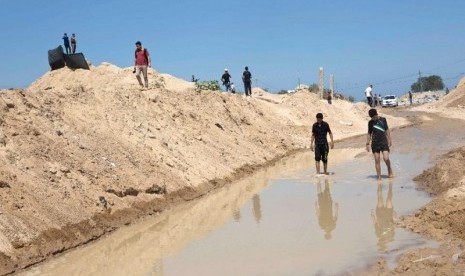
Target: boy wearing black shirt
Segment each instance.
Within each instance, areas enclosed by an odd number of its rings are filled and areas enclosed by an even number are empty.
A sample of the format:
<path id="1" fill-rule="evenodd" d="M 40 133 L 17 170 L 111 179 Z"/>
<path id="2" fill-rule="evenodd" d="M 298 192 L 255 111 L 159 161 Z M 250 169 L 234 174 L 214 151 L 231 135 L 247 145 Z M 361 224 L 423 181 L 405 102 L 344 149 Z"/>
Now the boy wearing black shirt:
<path id="1" fill-rule="evenodd" d="M 388 177 L 391 178 L 393 177 L 389 156 L 390 149 L 392 142 L 389 128 L 386 119 L 383 117 L 378 116 L 376 109 L 369 109 L 369 115 L 371 119 L 368 124 L 368 132 L 367 137 L 366 148 L 369 153 L 370 149 L 370 140 L 371 142 L 371 149 L 373 153 L 375 160 L 375 166 L 378 180 L 381 180 L 381 171 L 380 158 L 382 154 L 388 170 Z"/>
<path id="2" fill-rule="evenodd" d="M 245 95 L 247 96 L 251 96 L 252 91 L 251 90 L 251 80 L 252 76 L 251 72 L 250 72 L 248 67 L 246 65 L 245 70 L 243 73 L 242 79 L 244 84 L 245 91 Z"/>
<path id="3" fill-rule="evenodd" d="M 327 159 L 329 151 L 329 147 L 327 139 L 328 132 L 330 137 L 331 143 L 331 149 L 335 148 L 334 147 L 333 136 L 329 124 L 323 121 L 323 114 L 321 113 L 316 114 L 317 122 L 313 124 L 312 129 L 311 146 L 310 144 L 311 150 L 315 152 L 316 170 L 317 174 L 320 174 L 320 161 L 323 161 L 324 169 L 324 174 L 328 174 L 327 169 L 327 165 L 328 159 Z M 315 141 L 315 146 L 313 145 Z"/>
<path id="4" fill-rule="evenodd" d="M 224 86 L 225 86 L 226 92 L 229 92 L 231 89 L 230 82 L 231 76 L 228 71 L 228 69 L 225 69 L 225 71 L 223 75 L 222 76 L 221 80 Z"/>

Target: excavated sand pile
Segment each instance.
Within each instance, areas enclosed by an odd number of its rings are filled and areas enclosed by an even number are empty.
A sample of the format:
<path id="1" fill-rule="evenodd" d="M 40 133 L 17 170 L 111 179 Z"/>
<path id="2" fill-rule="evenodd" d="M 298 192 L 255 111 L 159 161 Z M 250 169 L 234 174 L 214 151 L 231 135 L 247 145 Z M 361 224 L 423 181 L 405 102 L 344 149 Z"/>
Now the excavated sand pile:
<path id="1" fill-rule="evenodd" d="M 437 101 L 413 108 L 412 110 L 429 112 L 438 113 L 443 116 L 460 119 L 464 119 L 465 107 L 465 78 L 463 78 L 454 90 L 451 90 L 449 94 L 442 97 Z"/>

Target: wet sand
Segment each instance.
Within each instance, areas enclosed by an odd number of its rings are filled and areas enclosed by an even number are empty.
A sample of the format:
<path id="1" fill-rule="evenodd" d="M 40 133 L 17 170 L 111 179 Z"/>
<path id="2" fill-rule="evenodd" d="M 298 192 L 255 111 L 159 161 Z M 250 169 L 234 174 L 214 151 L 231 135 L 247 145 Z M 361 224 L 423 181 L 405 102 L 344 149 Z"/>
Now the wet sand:
<path id="1" fill-rule="evenodd" d="M 124 228 L 96 243 L 80 248 L 44 264 L 25 271 L 24 275 L 130 275 L 232 275 L 337 274 L 369 267 L 380 259 L 386 260 L 385 270 L 393 269 L 400 255 L 419 246 L 434 247 L 434 243 L 403 229 L 396 228 L 395 223 L 398 217 L 412 213 L 430 200 L 427 194 L 415 189 L 415 184 L 411 179 L 430 166 L 434 157 L 463 142 L 465 131 L 459 130 L 463 123 L 434 117 L 419 126 L 393 131 L 394 144 L 392 158 L 396 178 L 378 183 L 374 178 L 374 167 L 371 155 L 363 152 L 364 137 L 348 140 L 336 146 L 351 148 L 344 150 L 335 150 L 330 153 L 330 170 L 336 173 L 329 177 L 315 177 L 313 157 L 311 152 L 287 158 L 274 167 L 261 171 L 251 177 L 225 187 L 201 199 L 182 205 L 132 226 Z"/>

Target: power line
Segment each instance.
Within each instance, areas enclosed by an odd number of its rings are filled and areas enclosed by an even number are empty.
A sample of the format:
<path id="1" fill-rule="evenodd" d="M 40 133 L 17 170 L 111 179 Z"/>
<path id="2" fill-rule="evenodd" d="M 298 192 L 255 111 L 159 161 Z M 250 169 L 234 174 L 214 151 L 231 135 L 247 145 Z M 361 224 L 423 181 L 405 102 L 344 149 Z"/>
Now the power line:
<path id="1" fill-rule="evenodd" d="M 440 69 L 453 65 L 460 63 L 465 62 L 465 59 L 460 59 L 462 60 L 459 60 L 455 62 L 441 66 L 436 67 L 432 69 L 427 70 L 429 71 L 433 71 L 439 69 Z"/>
<path id="2" fill-rule="evenodd" d="M 377 86 L 386 84 L 391 83 L 395 81 L 413 77 L 417 75 L 415 74 L 410 74 L 412 75 L 407 75 L 405 76 L 387 80 L 382 81 L 374 82 L 372 84 Z M 461 59 L 454 62 L 439 66 L 433 68 L 426 71 L 433 71 L 439 69 L 440 69 L 454 65 L 464 62 L 465 62 L 465 59 Z M 367 85 L 358 85 L 354 86 L 340 89 L 342 91 L 349 91 L 355 89 L 360 89 L 365 87 Z M 461 73 L 455 77 L 451 78 L 443 78 L 446 80 L 459 78 L 463 73 Z M 431 72 L 430 75 L 432 75 Z"/>
<path id="3" fill-rule="evenodd" d="M 416 74 L 413 74 L 409 75 L 392 79 L 386 80 L 384 81 L 374 82 L 371 84 L 377 86 L 390 83 L 400 80 L 408 78 L 412 78 L 412 77 L 416 76 Z M 355 86 L 341 89 L 342 91 L 346 91 L 349 90 L 365 88 L 365 85 L 358 85 L 360 86 Z"/>
<path id="4" fill-rule="evenodd" d="M 419 76 L 418 81 L 420 85 L 420 92 L 424 91 L 423 90 L 423 84 L 421 76 L 421 71 L 419 71 Z"/>
<path id="5" fill-rule="evenodd" d="M 258 83 L 260 83 L 264 85 L 266 87 L 262 87 L 265 88 L 270 89 L 274 91 L 279 91 L 276 89 L 277 88 L 264 82 L 260 79 L 257 78 L 255 79 L 256 81 L 257 86 L 256 84 L 257 88 L 258 87 Z"/>
<path id="6" fill-rule="evenodd" d="M 446 80 L 457 79 L 462 77 L 465 76 L 465 72 L 461 73 L 459 73 L 459 74 L 453 77 L 451 77 L 443 78 Z"/>

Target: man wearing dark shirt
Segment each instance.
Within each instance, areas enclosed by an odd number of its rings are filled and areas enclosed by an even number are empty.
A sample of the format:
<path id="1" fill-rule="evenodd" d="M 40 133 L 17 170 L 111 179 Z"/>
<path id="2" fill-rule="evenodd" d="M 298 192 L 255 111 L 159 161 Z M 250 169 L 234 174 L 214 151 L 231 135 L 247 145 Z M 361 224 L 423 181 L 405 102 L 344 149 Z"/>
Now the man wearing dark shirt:
<path id="1" fill-rule="evenodd" d="M 252 76 L 251 72 L 250 72 L 248 67 L 246 65 L 245 70 L 243 73 L 242 79 L 244 84 L 245 91 L 245 95 L 247 96 L 251 96 L 251 82 Z"/>
<path id="2" fill-rule="evenodd" d="M 393 177 L 389 156 L 390 149 L 392 142 L 389 128 L 386 119 L 383 117 L 379 117 L 376 109 L 369 109 L 369 115 L 371 119 L 368 123 L 368 132 L 367 137 L 366 148 L 369 153 L 370 149 L 370 140 L 371 142 L 371 147 L 375 160 L 375 164 L 377 175 L 378 180 L 381 180 L 381 171 L 380 158 L 382 154 L 388 170 L 388 177 L 391 178 Z"/>
<path id="3" fill-rule="evenodd" d="M 324 174 L 328 174 L 327 169 L 327 165 L 328 159 L 327 159 L 329 151 L 329 147 L 327 139 L 328 132 L 330 137 L 331 143 L 331 149 L 335 148 L 334 147 L 333 136 L 329 124 L 323 121 L 323 114 L 321 113 L 316 114 L 317 122 L 313 124 L 312 129 L 311 146 L 310 144 L 311 150 L 315 152 L 316 170 L 317 174 L 320 174 L 320 161 L 322 161 L 324 166 Z"/>
<path id="4" fill-rule="evenodd" d="M 67 33 L 64 33 L 64 35 L 62 39 L 64 40 L 64 45 L 66 52 L 66 54 L 70 54 L 71 52 L 70 44 L 69 40 L 69 36 L 68 38 Z"/>
<path id="5" fill-rule="evenodd" d="M 221 79 L 224 86 L 225 86 L 226 92 L 230 91 L 231 89 L 230 84 L 231 84 L 230 82 L 231 76 L 228 71 L 228 69 L 225 69 L 225 70 L 224 74 L 223 74 Z"/>

